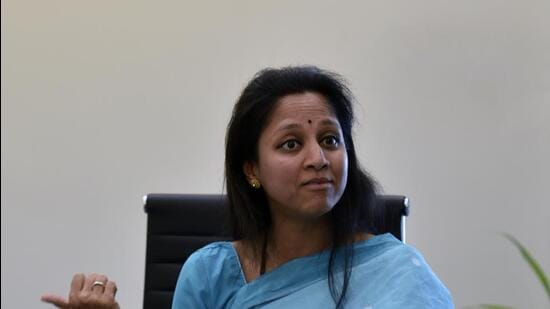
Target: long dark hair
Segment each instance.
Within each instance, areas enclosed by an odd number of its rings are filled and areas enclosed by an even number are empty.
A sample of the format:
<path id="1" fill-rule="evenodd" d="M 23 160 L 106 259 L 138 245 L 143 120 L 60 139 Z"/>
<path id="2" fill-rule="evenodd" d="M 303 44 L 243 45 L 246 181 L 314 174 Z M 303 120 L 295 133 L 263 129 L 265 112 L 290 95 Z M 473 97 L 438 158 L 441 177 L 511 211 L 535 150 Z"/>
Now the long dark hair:
<path id="1" fill-rule="evenodd" d="M 329 257 L 328 276 L 329 288 L 337 308 L 343 305 L 351 274 L 353 258 L 353 241 L 358 232 L 374 232 L 374 220 L 376 185 L 358 163 L 352 136 L 352 126 L 354 121 L 353 108 L 353 95 L 340 76 L 313 66 L 299 66 L 276 69 L 270 68 L 259 71 L 247 85 L 236 103 L 228 126 L 226 138 L 225 171 L 227 192 L 230 208 L 230 224 L 234 239 L 242 239 L 248 241 L 256 248 L 265 248 L 268 231 L 271 227 L 271 217 L 266 195 L 264 191 L 251 188 L 243 171 L 243 167 L 246 161 L 258 162 L 258 141 L 270 115 L 279 99 L 286 95 L 308 92 L 315 92 L 324 96 L 334 112 L 341 126 L 348 157 L 348 174 L 347 185 L 341 198 L 331 211 L 333 246 Z M 342 284 L 337 287 L 336 266 L 344 270 Z M 260 256 L 262 265 L 265 265 L 265 256 Z"/>

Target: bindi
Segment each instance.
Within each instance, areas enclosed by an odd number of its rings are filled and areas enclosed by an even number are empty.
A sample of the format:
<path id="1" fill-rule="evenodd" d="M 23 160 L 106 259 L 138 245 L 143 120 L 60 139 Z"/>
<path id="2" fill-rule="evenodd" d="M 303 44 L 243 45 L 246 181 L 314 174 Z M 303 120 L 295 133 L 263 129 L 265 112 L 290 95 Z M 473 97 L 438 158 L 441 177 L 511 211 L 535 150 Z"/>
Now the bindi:
<path id="1" fill-rule="evenodd" d="M 309 118 L 308 120 L 308 124 L 312 124 L 312 122 Z"/>

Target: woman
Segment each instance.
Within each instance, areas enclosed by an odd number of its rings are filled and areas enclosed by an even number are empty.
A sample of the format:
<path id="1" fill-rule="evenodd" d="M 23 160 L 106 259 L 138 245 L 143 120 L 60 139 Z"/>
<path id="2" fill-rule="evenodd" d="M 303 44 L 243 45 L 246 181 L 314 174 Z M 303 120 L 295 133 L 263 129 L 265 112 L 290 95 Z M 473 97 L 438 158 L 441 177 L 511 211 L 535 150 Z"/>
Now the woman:
<path id="1" fill-rule="evenodd" d="M 195 252 L 185 263 L 180 273 L 173 300 L 173 308 L 284 308 L 288 307 L 311 308 L 453 308 L 451 296 L 417 251 L 387 234 L 374 236 L 375 200 L 375 185 L 358 164 L 352 137 L 353 110 L 351 93 L 338 75 L 313 67 L 289 67 L 260 71 L 247 85 L 236 104 L 227 130 L 225 171 L 234 241 L 213 243 Z"/>

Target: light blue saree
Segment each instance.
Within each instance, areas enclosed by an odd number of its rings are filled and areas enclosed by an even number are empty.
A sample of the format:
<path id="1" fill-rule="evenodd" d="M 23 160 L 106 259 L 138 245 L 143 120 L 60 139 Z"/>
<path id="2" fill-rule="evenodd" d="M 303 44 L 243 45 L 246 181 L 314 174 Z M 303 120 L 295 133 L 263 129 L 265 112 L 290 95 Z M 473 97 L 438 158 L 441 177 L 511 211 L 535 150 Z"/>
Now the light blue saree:
<path id="1" fill-rule="evenodd" d="M 250 283 L 246 283 L 233 245 L 228 242 L 218 242 L 209 245 L 195 252 L 186 262 L 181 270 L 173 300 L 173 309 L 196 308 L 333 308 L 335 304 L 329 290 L 327 274 L 329 251 L 293 260 L 263 275 Z M 412 247 L 405 245 L 390 234 L 385 234 L 372 237 L 368 240 L 355 243 L 352 274 L 343 308 L 454 308 L 449 291 L 435 275 L 421 255 Z M 337 281 L 336 286 L 341 286 Z"/>

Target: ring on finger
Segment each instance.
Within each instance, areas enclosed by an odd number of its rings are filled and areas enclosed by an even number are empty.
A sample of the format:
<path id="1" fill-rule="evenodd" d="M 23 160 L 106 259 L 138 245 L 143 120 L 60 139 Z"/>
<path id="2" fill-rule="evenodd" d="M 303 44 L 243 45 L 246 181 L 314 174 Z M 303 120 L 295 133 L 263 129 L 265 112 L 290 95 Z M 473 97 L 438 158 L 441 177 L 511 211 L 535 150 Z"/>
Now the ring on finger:
<path id="1" fill-rule="evenodd" d="M 92 288 L 96 286 L 100 286 L 104 288 L 105 288 L 105 283 L 101 281 L 95 281 L 94 283 L 93 281 Z"/>

